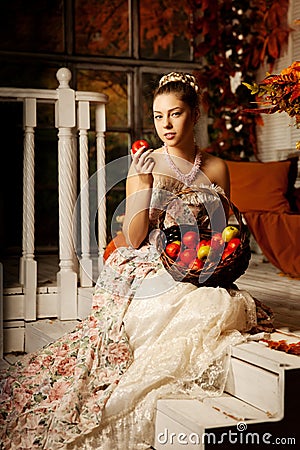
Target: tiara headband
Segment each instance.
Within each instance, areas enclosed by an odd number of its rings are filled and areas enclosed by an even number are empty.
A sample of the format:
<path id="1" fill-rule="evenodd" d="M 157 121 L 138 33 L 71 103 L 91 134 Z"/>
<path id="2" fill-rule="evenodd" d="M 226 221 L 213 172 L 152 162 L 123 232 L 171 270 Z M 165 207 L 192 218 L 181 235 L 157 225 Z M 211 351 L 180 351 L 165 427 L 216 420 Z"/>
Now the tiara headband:
<path id="1" fill-rule="evenodd" d="M 171 73 L 165 75 L 160 79 L 159 84 L 159 88 L 170 82 L 180 82 L 189 84 L 195 91 L 197 93 L 199 89 L 199 87 L 196 81 L 196 78 L 192 75 L 183 73 L 175 72 L 169 72 Z"/>

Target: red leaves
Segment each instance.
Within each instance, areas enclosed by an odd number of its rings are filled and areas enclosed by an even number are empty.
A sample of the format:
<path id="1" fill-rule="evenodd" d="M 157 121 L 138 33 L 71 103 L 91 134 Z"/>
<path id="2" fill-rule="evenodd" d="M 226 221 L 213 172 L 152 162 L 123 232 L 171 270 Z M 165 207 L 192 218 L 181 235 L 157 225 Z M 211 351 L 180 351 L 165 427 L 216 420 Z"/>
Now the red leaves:
<path id="1" fill-rule="evenodd" d="M 273 341 L 275 340 L 262 339 L 263 342 L 267 343 L 268 347 L 275 350 L 282 351 L 287 353 L 296 355 L 300 356 L 300 341 L 295 343 L 289 343 L 288 344 L 286 340 Z"/>
<path id="2" fill-rule="evenodd" d="M 298 82 L 298 84 L 294 89 L 292 94 L 290 98 L 291 103 L 292 102 L 298 98 L 300 97 L 300 85 Z"/>

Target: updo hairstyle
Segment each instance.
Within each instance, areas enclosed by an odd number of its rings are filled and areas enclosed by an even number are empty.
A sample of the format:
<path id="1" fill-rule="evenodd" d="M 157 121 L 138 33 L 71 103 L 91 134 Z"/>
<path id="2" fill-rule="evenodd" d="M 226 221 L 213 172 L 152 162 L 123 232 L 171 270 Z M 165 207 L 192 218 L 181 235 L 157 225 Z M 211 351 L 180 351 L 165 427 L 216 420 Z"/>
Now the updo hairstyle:
<path id="1" fill-rule="evenodd" d="M 193 113 L 199 111 L 200 105 L 200 89 L 197 83 L 196 78 L 192 75 L 187 73 L 177 72 L 172 72 L 165 75 L 160 79 L 159 84 L 154 93 L 154 99 L 158 96 L 164 94 L 168 94 L 172 93 L 177 95 L 180 100 L 187 104 L 190 108 Z"/>

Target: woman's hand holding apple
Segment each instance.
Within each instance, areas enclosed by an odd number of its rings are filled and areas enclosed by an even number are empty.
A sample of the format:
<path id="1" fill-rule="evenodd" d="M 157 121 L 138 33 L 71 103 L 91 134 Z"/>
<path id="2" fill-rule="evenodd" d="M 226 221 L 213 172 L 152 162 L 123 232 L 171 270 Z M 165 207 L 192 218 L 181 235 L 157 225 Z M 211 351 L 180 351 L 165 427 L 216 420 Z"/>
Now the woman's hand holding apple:
<path id="1" fill-rule="evenodd" d="M 138 150 L 142 149 L 142 151 L 149 149 L 150 147 L 147 141 L 142 139 L 140 139 L 136 141 L 132 144 L 131 150 L 132 154 L 135 154 Z"/>
<path id="2" fill-rule="evenodd" d="M 151 174 L 153 170 L 155 163 L 154 159 L 150 157 L 150 156 L 153 151 L 145 140 L 138 140 L 133 143 L 131 151 L 132 155 L 133 162 L 135 169 L 138 174 Z"/>

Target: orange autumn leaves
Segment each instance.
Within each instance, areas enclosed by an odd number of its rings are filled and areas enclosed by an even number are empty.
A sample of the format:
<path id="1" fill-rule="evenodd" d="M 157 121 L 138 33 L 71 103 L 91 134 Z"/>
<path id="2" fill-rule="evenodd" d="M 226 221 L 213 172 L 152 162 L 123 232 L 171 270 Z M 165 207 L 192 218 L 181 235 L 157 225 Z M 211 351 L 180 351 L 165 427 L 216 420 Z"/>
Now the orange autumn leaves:
<path id="1" fill-rule="evenodd" d="M 257 96 L 257 103 L 267 107 L 248 110 L 251 112 L 258 113 L 266 113 L 271 114 L 277 112 L 286 112 L 291 117 L 296 117 L 296 126 L 300 126 L 300 61 L 295 61 L 289 66 L 281 71 L 280 74 L 268 74 L 261 82 L 251 84 L 243 83 L 246 87 L 250 89 L 252 94 Z"/>

